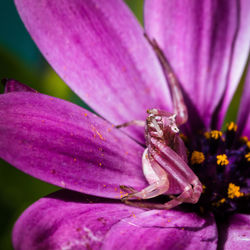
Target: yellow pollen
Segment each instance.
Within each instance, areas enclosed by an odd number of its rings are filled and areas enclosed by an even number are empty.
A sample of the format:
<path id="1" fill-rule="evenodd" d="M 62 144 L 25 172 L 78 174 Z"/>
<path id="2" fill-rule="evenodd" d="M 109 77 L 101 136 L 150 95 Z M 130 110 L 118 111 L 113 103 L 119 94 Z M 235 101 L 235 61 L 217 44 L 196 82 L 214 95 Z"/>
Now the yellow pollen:
<path id="1" fill-rule="evenodd" d="M 250 149 L 250 141 L 249 141 L 247 136 L 244 136 L 240 138 L 241 141 L 246 144 L 249 149 Z"/>
<path id="2" fill-rule="evenodd" d="M 91 126 L 92 130 L 94 134 L 94 138 L 96 138 L 96 133 L 98 135 L 100 139 L 105 141 L 105 139 L 96 128 L 92 125 Z"/>
<path id="3" fill-rule="evenodd" d="M 121 199 L 129 194 L 127 193 L 123 194 L 120 195 L 120 199 Z"/>
<path id="4" fill-rule="evenodd" d="M 213 202 L 212 205 L 218 207 L 222 205 L 224 202 L 225 204 L 226 199 L 224 198 L 221 199 L 216 202 Z"/>
<path id="5" fill-rule="evenodd" d="M 237 124 L 233 123 L 235 122 L 230 122 L 230 123 L 225 126 L 227 126 L 227 130 L 229 131 L 233 131 L 236 132 L 237 130 Z"/>
<path id="6" fill-rule="evenodd" d="M 250 161 L 250 153 L 247 153 L 245 156 L 245 157 L 247 161 Z"/>
<path id="7" fill-rule="evenodd" d="M 202 193 L 205 193 L 206 186 L 203 184 L 202 185 L 203 189 Z"/>
<path id="8" fill-rule="evenodd" d="M 188 141 L 188 140 L 187 136 L 182 133 L 179 134 L 179 135 L 184 142 L 187 143 Z"/>
<path id="9" fill-rule="evenodd" d="M 222 132 L 217 130 L 212 130 L 210 133 L 210 137 L 216 140 L 218 139 L 222 136 Z"/>
<path id="10" fill-rule="evenodd" d="M 208 139 L 210 138 L 210 131 L 209 133 L 208 131 L 204 133 L 205 138 Z"/>
<path id="11" fill-rule="evenodd" d="M 244 195 L 244 193 L 240 192 L 240 187 L 235 185 L 236 184 L 230 183 L 229 182 L 228 191 L 228 198 L 232 199 L 236 197 L 238 198 Z"/>
<path id="12" fill-rule="evenodd" d="M 241 141 L 245 143 L 249 142 L 248 141 L 248 137 L 246 136 L 244 136 L 240 138 Z"/>
<path id="13" fill-rule="evenodd" d="M 194 164 L 200 164 L 204 162 L 205 161 L 205 157 L 203 153 L 198 151 L 193 151 L 191 157 L 191 162 L 192 166 Z"/>
<path id="14" fill-rule="evenodd" d="M 229 163 L 228 159 L 226 154 L 221 154 L 223 155 L 218 155 L 216 156 L 217 160 L 217 164 L 223 166 L 224 165 L 228 165 Z"/>
<path id="15" fill-rule="evenodd" d="M 226 199 L 225 198 L 221 198 L 223 199 L 219 200 L 219 203 L 223 204 L 224 202 L 225 204 Z"/>

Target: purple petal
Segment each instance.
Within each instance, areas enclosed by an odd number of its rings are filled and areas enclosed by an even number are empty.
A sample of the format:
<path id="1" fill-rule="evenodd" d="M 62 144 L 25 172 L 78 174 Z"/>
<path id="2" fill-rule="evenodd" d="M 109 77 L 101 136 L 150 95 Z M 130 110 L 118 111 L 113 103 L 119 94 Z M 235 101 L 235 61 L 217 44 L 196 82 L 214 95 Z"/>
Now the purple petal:
<path id="1" fill-rule="evenodd" d="M 15 0 L 18 11 L 24 23 L 37 45 L 51 65 L 73 90 L 95 110 L 108 120 L 117 125 L 133 119 L 145 119 L 147 108 L 164 108 L 170 107 L 171 100 L 161 68 L 157 59 L 143 35 L 143 30 L 127 6 L 120 0 L 90 0 L 86 1 L 72 0 L 51 1 L 47 0 L 34 1 L 30 0 Z"/>
<path id="2" fill-rule="evenodd" d="M 28 92 L 15 92 L 1 95 L 0 96 L 0 157 L 19 169 L 35 177 L 53 184 L 77 191 L 100 196 L 117 198 L 121 197 L 120 185 L 132 186 L 137 189 L 141 189 L 146 185 L 146 181 L 142 173 L 141 160 L 143 148 L 109 123 L 89 112 L 71 103 L 55 98 L 40 94 Z"/>
<path id="3" fill-rule="evenodd" d="M 227 250 L 236 249 L 240 249 L 244 250 L 245 249 L 249 249 L 250 243 L 250 215 L 236 214 L 231 217 L 229 224 L 227 235 L 227 239 L 225 243 L 224 249 Z"/>
<path id="4" fill-rule="evenodd" d="M 244 69 L 246 66 L 247 59 L 249 55 L 250 49 L 250 14 L 249 16 L 250 8 L 250 1 L 246 0 L 240 0 L 239 3 L 240 9 L 239 7 L 240 16 L 239 23 L 239 27 L 237 31 L 237 37 L 235 40 L 234 49 L 234 53 L 232 54 L 232 58 L 230 70 L 228 77 L 228 81 L 229 83 L 225 91 L 224 98 L 219 116 L 219 121 L 223 121 L 222 118 L 226 113 L 229 105 L 240 80 Z"/>
<path id="5" fill-rule="evenodd" d="M 112 200 L 98 199 L 93 197 L 85 196 L 69 191 L 61 191 L 41 199 L 26 210 L 18 220 L 14 228 L 13 235 L 13 244 L 20 249 L 83 249 L 139 249 L 216 249 L 217 235 L 216 227 L 212 215 L 202 218 L 193 213 L 187 213 L 175 211 L 161 211 L 153 210 L 146 212 L 140 209 L 113 202 Z"/>
<path id="6" fill-rule="evenodd" d="M 241 101 L 239 109 L 238 118 L 238 125 L 239 131 L 242 135 L 247 136 L 250 138 L 250 97 L 250 64 L 249 64 L 244 86 L 243 95 L 242 93 Z"/>
<path id="7" fill-rule="evenodd" d="M 202 218 L 193 213 L 186 213 L 173 210 L 168 210 L 162 211 L 153 210 L 139 214 L 133 217 L 129 217 L 122 220 L 112 227 L 105 238 L 103 249 L 160 249 L 158 250 L 167 249 L 216 249 L 217 245 L 217 232 L 216 225 L 212 216 L 210 217 Z"/>
<path id="8" fill-rule="evenodd" d="M 222 101 L 222 109 L 216 122 L 221 124 L 223 118 L 228 105 L 236 88 L 242 74 L 248 56 L 250 40 L 250 1 L 242 0 L 223 1 L 219 0 L 191 1 L 187 0 L 146 0 L 145 9 L 145 23 L 147 33 L 159 43 L 173 67 L 190 99 L 191 103 L 197 108 L 207 127 L 210 125 L 212 116 L 218 104 Z"/>
<path id="9" fill-rule="evenodd" d="M 21 83 L 13 79 L 3 79 L 2 81 L 5 87 L 4 93 L 5 91 L 5 93 L 14 92 L 37 92 L 37 91 L 24 84 Z"/>
<path id="10" fill-rule="evenodd" d="M 21 216 L 16 223 L 13 232 L 13 244 L 15 249 L 74 249 L 99 249 L 105 240 L 105 236 L 112 226 L 124 218 L 134 216 L 143 210 L 136 208 L 130 207 L 120 203 L 110 203 L 111 201 L 99 199 L 82 195 L 69 191 L 64 190 L 49 196 L 41 199 L 29 207 Z"/>

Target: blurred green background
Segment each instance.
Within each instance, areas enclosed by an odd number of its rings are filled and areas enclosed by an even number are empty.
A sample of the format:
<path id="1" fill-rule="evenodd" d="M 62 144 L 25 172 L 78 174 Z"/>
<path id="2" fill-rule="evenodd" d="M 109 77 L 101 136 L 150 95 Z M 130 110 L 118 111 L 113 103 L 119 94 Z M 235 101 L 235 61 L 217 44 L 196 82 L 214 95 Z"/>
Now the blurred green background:
<path id="1" fill-rule="evenodd" d="M 13 0 L 0 0 L 0 79 L 5 78 L 13 78 L 27 84 L 40 92 L 68 100 L 84 107 L 86 106 L 67 86 L 50 67 L 39 52 L 23 25 L 14 6 Z M 0 159 L 0 249 L 5 250 L 12 249 L 11 242 L 11 233 L 13 225 L 20 214 L 31 204 L 41 197 L 59 189 L 59 188 L 40 181 L 17 170 Z M 142 8 L 143 0 L 127 0 L 128 4 L 142 22 Z M 4 86 L 0 86 L 1 94 Z"/>
<path id="2" fill-rule="evenodd" d="M 27 84 L 40 92 L 68 100 L 84 107 L 87 107 L 67 86 L 50 67 L 44 59 L 38 50 L 25 29 L 16 11 L 14 4 L 12 0 L 0 0 L 0 79 L 5 78 L 13 78 Z M 40 181 L 22 173 L 0 159 L 0 249 L 6 250 L 11 249 L 11 232 L 15 221 L 24 209 L 41 197 L 59 189 L 59 188 Z M 143 22 L 143 0 L 125 0 L 136 15 L 141 23 Z M 227 120 L 236 119 L 236 112 L 239 101 L 240 94 L 242 90 L 242 84 L 239 86 L 235 100 L 231 105 L 231 111 L 227 117 Z M 3 86 L 0 86 L 0 94 L 3 90 Z"/>

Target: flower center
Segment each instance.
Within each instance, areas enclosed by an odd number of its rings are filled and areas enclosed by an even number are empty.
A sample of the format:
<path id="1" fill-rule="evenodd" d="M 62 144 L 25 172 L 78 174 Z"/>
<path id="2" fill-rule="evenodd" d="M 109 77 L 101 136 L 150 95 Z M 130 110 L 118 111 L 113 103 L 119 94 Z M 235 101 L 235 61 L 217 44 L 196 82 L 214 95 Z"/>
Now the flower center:
<path id="1" fill-rule="evenodd" d="M 208 210 L 212 211 L 216 214 L 221 215 L 234 212 L 245 212 L 249 211 L 249 177 L 250 147 L 250 142 L 247 137 L 237 138 L 237 125 L 231 121 L 227 126 L 227 127 L 225 132 L 214 130 L 206 132 L 197 136 L 195 142 L 197 143 L 190 142 L 183 136 L 185 142 L 189 152 L 189 165 L 199 178 L 203 185 L 203 192 L 198 203 L 194 206 L 203 211 Z"/>

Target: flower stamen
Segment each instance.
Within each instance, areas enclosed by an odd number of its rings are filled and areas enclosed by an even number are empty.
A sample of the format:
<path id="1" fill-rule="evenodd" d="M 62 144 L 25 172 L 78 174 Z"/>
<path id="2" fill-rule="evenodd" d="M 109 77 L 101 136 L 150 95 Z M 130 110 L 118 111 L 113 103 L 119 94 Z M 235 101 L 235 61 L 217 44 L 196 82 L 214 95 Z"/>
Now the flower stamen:
<path id="1" fill-rule="evenodd" d="M 210 138 L 212 138 L 216 140 L 217 140 L 222 136 L 222 132 L 217 130 L 212 130 L 210 133 Z"/>
<path id="2" fill-rule="evenodd" d="M 229 162 L 226 154 L 220 154 L 222 155 L 218 155 L 216 156 L 217 160 L 217 165 L 222 165 L 220 166 L 227 165 L 229 164 Z"/>
<path id="3" fill-rule="evenodd" d="M 226 125 L 228 131 L 232 131 L 236 132 L 238 127 L 237 124 L 233 123 L 235 122 L 231 122 L 227 124 Z"/>
<path id="4" fill-rule="evenodd" d="M 203 189 L 202 193 L 204 194 L 206 189 L 206 187 L 203 183 L 202 187 Z"/>
<path id="5" fill-rule="evenodd" d="M 189 161 L 189 165 L 197 176 L 198 176 L 201 182 L 205 184 L 207 188 L 203 187 L 203 191 L 197 208 L 202 207 L 205 209 L 212 210 L 216 215 L 223 216 L 228 213 L 250 210 L 246 204 L 249 198 L 248 189 L 249 189 L 248 174 L 248 167 L 250 160 L 250 142 L 248 137 L 246 136 L 239 138 L 237 131 L 237 125 L 233 122 L 229 122 L 226 126 L 225 131 L 212 130 L 201 133 L 196 138 L 198 139 L 196 143 L 192 144 L 190 139 L 186 145 L 190 152 Z M 240 184 L 240 187 L 235 185 Z"/>
<path id="6" fill-rule="evenodd" d="M 242 143 L 247 143 L 248 141 L 248 137 L 246 136 L 244 136 L 240 138 L 240 141 L 244 142 Z"/>
<path id="7" fill-rule="evenodd" d="M 185 143 L 189 142 L 188 141 L 188 138 L 185 134 L 181 133 L 179 135 L 184 142 Z"/>
<path id="8" fill-rule="evenodd" d="M 250 141 L 249 141 L 247 136 L 244 136 L 240 138 L 240 141 L 244 143 L 245 145 L 246 143 L 246 145 L 250 150 Z"/>
<path id="9" fill-rule="evenodd" d="M 211 203 L 213 204 L 211 205 L 218 207 L 222 205 L 222 204 L 226 202 L 226 199 L 224 198 L 220 199 L 219 201 Z"/>
<path id="10" fill-rule="evenodd" d="M 249 162 L 250 160 L 250 152 L 245 155 L 245 159 Z"/>
<path id="11" fill-rule="evenodd" d="M 210 137 L 210 132 L 207 131 L 204 133 L 204 137 L 207 139 L 211 138 Z"/>
<path id="12" fill-rule="evenodd" d="M 233 199 L 236 197 L 237 198 L 241 197 L 245 194 L 241 192 L 240 191 L 240 187 L 232 183 L 229 183 L 228 190 L 228 198 Z"/>
<path id="13" fill-rule="evenodd" d="M 205 161 L 205 157 L 203 153 L 198 151 L 193 151 L 191 157 L 191 163 L 192 165 L 196 164 L 200 164 L 204 162 Z"/>

